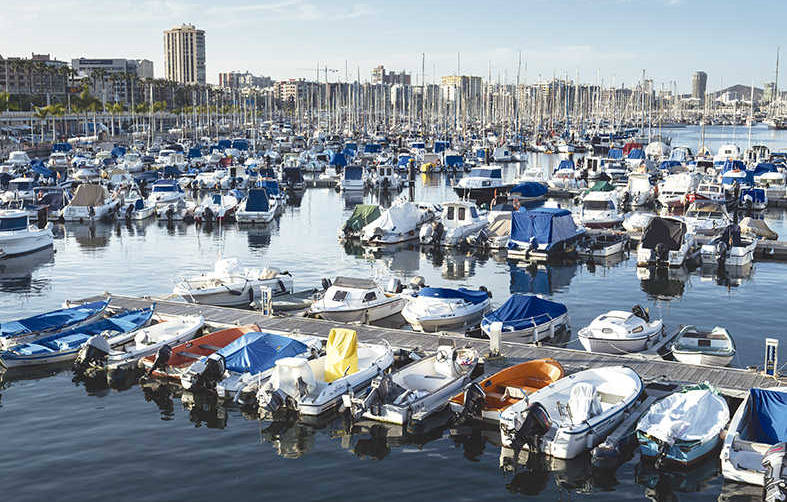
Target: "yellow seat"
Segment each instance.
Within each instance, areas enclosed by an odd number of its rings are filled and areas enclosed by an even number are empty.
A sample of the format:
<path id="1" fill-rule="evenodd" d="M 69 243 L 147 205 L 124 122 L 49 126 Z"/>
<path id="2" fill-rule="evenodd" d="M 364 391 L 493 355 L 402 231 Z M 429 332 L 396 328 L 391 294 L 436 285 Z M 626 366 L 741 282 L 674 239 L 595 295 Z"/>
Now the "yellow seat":
<path id="1" fill-rule="evenodd" d="M 358 369 L 357 335 L 354 330 L 338 328 L 334 328 L 330 332 L 326 348 L 324 372 L 325 381 L 329 383 L 350 374 L 356 373 Z"/>

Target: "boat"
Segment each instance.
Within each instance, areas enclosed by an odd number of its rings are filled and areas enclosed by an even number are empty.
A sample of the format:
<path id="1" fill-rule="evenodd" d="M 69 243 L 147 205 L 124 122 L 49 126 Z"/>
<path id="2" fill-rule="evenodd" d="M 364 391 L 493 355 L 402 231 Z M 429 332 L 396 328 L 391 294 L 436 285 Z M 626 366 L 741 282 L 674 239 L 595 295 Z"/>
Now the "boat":
<path id="1" fill-rule="evenodd" d="M 511 151 L 508 147 L 503 146 L 501 147 L 495 147 L 492 154 L 492 160 L 499 163 L 512 162 L 513 158 Z"/>
<path id="2" fill-rule="evenodd" d="M 719 183 L 705 181 L 700 183 L 699 183 L 695 192 L 697 198 L 709 200 L 718 203 L 727 205 L 727 195 L 725 190 L 721 184 Z"/>
<path id="3" fill-rule="evenodd" d="M 450 400 L 450 406 L 453 411 L 466 419 L 477 419 L 495 423 L 499 422 L 501 412 L 531 394 L 555 382 L 564 376 L 564 369 L 558 362 L 552 359 L 536 359 L 511 366 L 496 373 L 467 388 L 464 392 L 456 395 Z"/>
<path id="4" fill-rule="evenodd" d="M 655 216 L 653 213 L 640 211 L 634 211 L 627 214 L 626 215 L 622 224 L 623 228 L 628 232 L 632 234 L 641 234 L 647 225 Z"/>
<path id="5" fill-rule="evenodd" d="M 487 227 L 482 229 L 477 235 L 468 237 L 467 242 L 471 245 L 497 250 L 507 249 L 507 245 L 510 237 L 511 227 L 512 211 L 498 212 L 494 217 L 490 218 Z"/>
<path id="6" fill-rule="evenodd" d="M 668 175 L 658 186 L 658 193 L 657 200 L 663 206 L 682 206 L 686 204 L 688 195 L 696 192 L 702 179 L 699 173 L 685 172 Z"/>
<path id="7" fill-rule="evenodd" d="M 733 338 L 725 328 L 717 326 L 710 330 L 704 330 L 692 325 L 682 327 L 670 349 L 672 354 L 677 361 L 688 364 L 719 366 L 727 366 L 734 360 L 736 349 Z"/>
<path id="8" fill-rule="evenodd" d="M 624 200 L 633 208 L 648 206 L 655 200 L 655 191 L 650 179 L 650 174 L 635 172 L 629 174 Z"/>
<path id="9" fill-rule="evenodd" d="M 220 222 L 233 216 L 238 205 L 238 198 L 231 194 L 211 193 L 204 197 L 202 201 L 194 210 L 194 217 L 196 222 L 209 221 L 213 221 Z"/>
<path id="10" fill-rule="evenodd" d="M 582 257 L 597 258 L 607 258 L 623 252 L 628 248 L 629 238 L 625 233 L 605 233 L 593 235 L 587 235 L 579 241 L 576 247 L 578 255 Z"/>
<path id="11" fill-rule="evenodd" d="M 419 234 L 420 244 L 454 247 L 464 244 L 468 238 L 476 236 L 488 223 L 487 218 L 481 215 L 475 203 L 468 201 L 453 201 L 442 204 L 441 217 L 430 225 L 423 226 Z"/>
<path id="12" fill-rule="evenodd" d="M 768 199 L 766 191 L 764 188 L 753 188 L 742 188 L 740 191 L 738 206 L 743 209 L 759 211 L 764 210 L 768 205 Z"/>
<path id="13" fill-rule="evenodd" d="M 107 299 L 73 306 L 67 303 L 64 308 L 59 309 L 26 318 L 0 323 L 0 348 L 10 348 L 16 345 L 54 334 L 69 328 L 73 328 L 88 322 L 92 322 L 104 313 L 111 299 Z"/>
<path id="14" fill-rule="evenodd" d="M 372 221 L 362 228 L 360 234 L 361 242 L 372 245 L 389 245 L 418 239 L 419 235 L 418 230 L 425 223 L 433 218 L 433 214 L 429 211 L 422 210 L 417 204 L 404 200 L 398 200 L 391 207 L 383 211 L 378 218 Z"/>
<path id="15" fill-rule="evenodd" d="M 397 425 L 410 426 L 422 421 L 445 408 L 450 398 L 470 383 L 479 356 L 473 348 L 457 348 L 447 345 L 439 345 L 436 354 L 411 363 L 398 370 L 376 377 L 372 382 L 368 391 L 357 398 L 354 391 L 343 395 L 343 404 L 350 412 L 350 417 L 354 420 L 364 418 Z"/>
<path id="16" fill-rule="evenodd" d="M 637 424 L 636 433 L 642 455 L 656 460 L 656 467 L 663 467 L 669 465 L 685 468 L 697 464 L 709 456 L 721 443 L 721 434 L 730 419 L 730 413 L 725 399 L 715 390 L 706 385 L 699 385 L 669 395 L 653 404 Z"/>
<path id="17" fill-rule="evenodd" d="M 709 200 L 697 199 L 690 203 L 685 213 L 683 218 L 687 225 L 690 232 L 696 235 L 714 235 L 729 225 L 731 221 L 725 205 L 721 203 Z"/>
<path id="18" fill-rule="evenodd" d="M 290 191 L 301 191 L 305 189 L 306 185 L 300 168 L 296 166 L 291 166 L 289 167 L 284 167 L 282 170 L 281 178 L 283 186 Z"/>
<path id="19" fill-rule="evenodd" d="M 763 220 L 759 219 L 755 219 L 747 216 L 742 219 L 739 224 L 741 231 L 741 235 L 747 237 L 755 239 L 774 240 L 778 240 L 778 234 L 768 227 L 767 223 Z"/>
<path id="20" fill-rule="evenodd" d="M 375 170 L 372 182 L 375 187 L 381 190 L 399 190 L 402 186 L 402 182 L 401 178 L 393 166 L 387 165 L 380 165 Z"/>
<path id="21" fill-rule="evenodd" d="M 637 250 L 637 266 L 657 265 L 661 266 L 678 267 L 694 256 L 696 247 L 694 235 L 688 231 L 687 225 L 683 220 L 673 217 L 663 217 L 657 216 L 652 218 L 644 229 Z"/>
<path id="22" fill-rule="evenodd" d="M 614 227 L 622 223 L 624 218 L 620 211 L 620 203 L 616 191 L 590 191 L 582 199 L 579 216 L 580 222 L 584 227 L 591 228 L 609 228 Z"/>
<path id="23" fill-rule="evenodd" d="M 48 222 L 40 226 L 29 224 L 29 215 L 27 211 L 21 210 L 8 210 L 0 209 L 0 247 L 3 251 L 3 258 L 27 254 L 53 246 L 54 238 L 52 231 L 52 224 Z"/>
<path id="24" fill-rule="evenodd" d="M 504 340 L 508 340 L 532 343 L 545 339 L 551 338 L 559 331 L 568 325 L 568 315 L 566 305 L 548 300 L 535 295 L 519 294 L 513 294 L 503 305 L 484 316 L 481 323 L 481 330 L 486 336 L 491 338 L 493 332 L 498 330 Z"/>
<path id="25" fill-rule="evenodd" d="M 741 152 L 740 147 L 734 144 L 722 144 L 719 148 L 717 152 L 713 158 L 714 163 L 723 163 L 730 160 L 739 160 L 741 157 Z"/>
<path id="26" fill-rule="evenodd" d="M 707 244 L 703 244 L 700 249 L 700 255 L 703 264 L 714 264 L 735 266 L 739 267 L 749 265 L 753 262 L 755 252 L 757 245 L 757 239 L 749 239 L 742 237 L 740 227 L 736 225 L 729 225 L 720 232 Z"/>
<path id="27" fill-rule="evenodd" d="M 573 161 L 569 159 L 565 159 L 560 161 L 559 165 L 552 174 L 548 182 L 550 188 L 562 190 L 578 190 L 584 188 L 585 182 L 581 177 L 579 171 L 577 170 Z"/>
<path id="28" fill-rule="evenodd" d="M 169 349 L 160 349 L 155 354 L 146 356 L 139 360 L 138 366 L 146 372 L 147 376 L 180 382 L 182 376 L 194 362 L 202 357 L 207 356 L 228 345 L 246 333 L 259 331 L 258 325 L 250 324 L 219 330 L 182 343 Z"/>
<path id="29" fill-rule="evenodd" d="M 119 210 L 127 221 L 130 220 L 144 220 L 156 214 L 156 206 L 149 204 L 145 198 L 143 198 L 138 188 L 134 187 L 122 198 Z"/>
<path id="30" fill-rule="evenodd" d="M 763 464 L 765 455 L 769 448 L 777 444 L 787 441 L 787 387 L 773 387 L 771 388 L 752 388 L 743 400 L 730 421 L 720 454 L 721 460 L 722 474 L 725 480 L 760 486 L 764 486 L 766 469 Z M 777 477 L 784 478 L 787 473 L 787 469 L 783 469 L 781 473 L 772 473 Z"/>
<path id="31" fill-rule="evenodd" d="M 234 215 L 238 223 L 268 223 L 272 221 L 276 213 L 276 207 L 271 207 L 270 198 L 266 189 L 262 188 L 258 188 L 249 190 L 248 195 L 242 200 L 238 209 Z"/>
<path id="32" fill-rule="evenodd" d="M 439 331 L 464 330 L 476 326 L 491 306 L 490 293 L 484 288 L 477 290 L 472 290 L 464 288 L 453 289 L 449 288 L 422 288 L 404 307 L 401 313 L 404 318 L 416 331 L 431 332 Z"/>
<path id="33" fill-rule="evenodd" d="M 575 245 L 579 237 L 585 233 L 584 229 L 577 228 L 570 211 L 565 209 L 544 207 L 528 210 L 522 210 L 512 213 L 511 232 L 508 244 L 508 258 L 538 261 L 545 261 L 569 256 L 576 251 Z"/>
<path id="34" fill-rule="evenodd" d="M 651 321 L 648 311 L 636 304 L 631 312 L 614 310 L 598 316 L 587 326 L 579 330 L 578 339 L 587 352 L 617 354 L 625 354 L 641 352 L 646 350 L 665 335 L 662 319 Z"/>
<path id="35" fill-rule="evenodd" d="M 360 238 L 362 230 L 369 224 L 378 219 L 382 214 L 379 206 L 375 204 L 357 204 L 354 208 L 352 214 L 344 223 L 339 231 L 339 240 Z"/>
<path id="36" fill-rule="evenodd" d="M 342 402 L 342 395 L 349 392 L 358 392 L 367 387 L 374 378 L 382 375 L 393 363 L 393 354 L 389 346 L 366 344 L 358 344 L 356 332 L 348 329 L 332 328 L 325 349 L 325 355 L 311 360 L 289 357 L 277 360 L 270 380 L 262 386 L 257 395 L 261 415 L 274 414 L 282 408 L 293 409 L 306 416 L 318 416 L 333 409 Z"/>
<path id="37" fill-rule="evenodd" d="M 155 305 L 144 309 L 128 311 L 62 331 L 42 338 L 38 338 L 31 342 L 16 345 L 0 353 L 0 360 L 9 368 L 47 365 L 74 360 L 82 347 L 93 335 L 99 335 L 106 338 L 110 347 L 122 345 L 133 339 L 137 330 L 147 325 L 151 320 Z"/>
<path id="38" fill-rule="evenodd" d="M 365 187 L 364 170 L 363 166 L 357 165 L 348 165 L 343 170 L 339 184 L 342 191 L 362 191 Z"/>
<path id="39" fill-rule="evenodd" d="M 177 180 L 161 179 L 153 183 L 151 187 L 151 192 L 147 200 L 148 204 L 159 209 L 172 205 L 183 199 L 185 195 Z"/>
<path id="40" fill-rule="evenodd" d="M 222 258 L 215 263 L 213 271 L 181 280 L 174 288 L 173 294 L 181 296 L 186 302 L 229 307 L 246 306 L 261 297 L 261 288 L 270 288 L 272 296 L 291 294 L 293 290 L 293 279 L 289 272 L 282 272 L 274 268 L 257 269 L 240 266 L 239 261 L 235 258 Z"/>
<path id="41" fill-rule="evenodd" d="M 505 185 L 502 180 L 502 168 L 489 165 L 473 168 L 468 175 L 461 178 L 453 187 L 454 191 L 462 198 L 469 198 L 473 200 L 487 201 L 493 199 L 497 193 L 502 193 L 511 185 Z"/>
<path id="42" fill-rule="evenodd" d="M 270 378 L 277 360 L 287 357 L 313 358 L 319 355 L 322 349 L 322 340 L 312 337 L 302 337 L 286 336 L 263 332 L 249 332 L 211 354 L 197 359 L 181 376 L 181 386 L 186 390 L 214 390 L 220 399 L 227 400 L 234 399 L 241 392 L 254 396 L 261 385 Z"/>
<path id="43" fill-rule="evenodd" d="M 359 322 L 370 323 L 400 313 L 406 301 L 403 297 L 398 294 L 388 295 L 371 279 L 345 277 L 339 276 L 332 283 L 328 280 L 324 281 L 327 286 L 321 296 L 313 302 L 308 311 L 310 315 L 328 320 L 342 322 Z"/>
<path id="44" fill-rule="evenodd" d="M 77 188 L 72 199 L 67 206 L 63 209 L 62 216 L 65 221 L 94 221 L 108 217 L 117 210 L 119 203 L 117 199 L 111 198 L 107 190 L 103 185 L 95 184 L 81 184 Z"/>
<path id="45" fill-rule="evenodd" d="M 504 447 L 544 453 L 560 459 L 572 459 L 593 448 L 603 441 L 624 418 L 626 412 L 633 408 L 643 390 L 643 384 L 638 374 L 630 368 L 622 366 L 612 366 L 585 370 L 566 376 L 535 392 L 504 410 L 500 416 L 501 441 Z"/>

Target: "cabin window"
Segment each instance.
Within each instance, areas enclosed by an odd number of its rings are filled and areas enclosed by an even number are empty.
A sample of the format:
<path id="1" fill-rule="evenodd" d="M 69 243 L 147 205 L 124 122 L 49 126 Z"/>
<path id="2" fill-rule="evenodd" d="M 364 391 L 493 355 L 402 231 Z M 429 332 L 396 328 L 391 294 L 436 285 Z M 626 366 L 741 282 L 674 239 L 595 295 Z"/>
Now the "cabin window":
<path id="1" fill-rule="evenodd" d="M 453 220 L 454 218 L 454 212 L 455 208 L 453 206 L 449 206 L 447 209 L 447 214 L 446 219 L 449 220 Z"/>
<path id="2" fill-rule="evenodd" d="M 471 207 L 470 210 L 471 217 L 474 219 L 478 217 L 478 215 L 475 207 Z"/>
<path id="3" fill-rule="evenodd" d="M 333 301 L 340 302 L 345 300 L 348 294 L 348 292 L 343 290 L 337 290 L 333 297 Z"/>
<path id="4" fill-rule="evenodd" d="M 467 209 L 463 207 L 459 207 L 461 208 L 458 208 L 458 220 L 465 220 L 466 210 Z"/>
<path id="5" fill-rule="evenodd" d="M 373 301 L 377 299 L 376 295 L 377 294 L 373 291 L 366 293 L 363 299 L 363 302 L 369 302 Z"/>

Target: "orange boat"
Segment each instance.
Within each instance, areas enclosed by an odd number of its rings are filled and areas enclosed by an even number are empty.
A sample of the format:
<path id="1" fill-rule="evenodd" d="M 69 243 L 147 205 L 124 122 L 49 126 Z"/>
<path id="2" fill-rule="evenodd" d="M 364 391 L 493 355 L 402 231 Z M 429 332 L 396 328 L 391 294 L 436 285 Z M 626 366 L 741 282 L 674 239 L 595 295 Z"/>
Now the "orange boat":
<path id="1" fill-rule="evenodd" d="M 467 410 L 468 416 L 495 422 L 499 421 L 499 416 L 501 412 L 527 395 L 551 384 L 564 376 L 563 367 L 555 360 L 549 358 L 528 361 L 506 368 L 471 386 L 464 393 L 454 396 L 449 402 L 451 409 L 457 412 L 463 412 L 466 396 L 470 395 L 470 399 L 478 404 L 471 410 Z"/>
<path id="2" fill-rule="evenodd" d="M 208 356 L 231 343 L 246 333 L 260 331 L 257 325 L 251 324 L 217 331 L 183 343 L 174 347 L 166 365 L 163 369 L 157 369 L 152 372 L 153 377 L 176 380 L 179 384 L 182 374 L 197 360 L 204 356 Z M 147 371 L 151 368 L 158 354 L 140 359 L 140 366 Z"/>

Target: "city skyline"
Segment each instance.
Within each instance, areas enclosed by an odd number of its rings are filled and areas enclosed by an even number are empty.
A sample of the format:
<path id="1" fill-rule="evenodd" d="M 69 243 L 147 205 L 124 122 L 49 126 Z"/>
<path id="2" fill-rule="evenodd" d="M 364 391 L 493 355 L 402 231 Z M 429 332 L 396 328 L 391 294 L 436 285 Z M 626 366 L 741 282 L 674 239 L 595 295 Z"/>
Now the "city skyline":
<path id="1" fill-rule="evenodd" d="M 707 87 L 710 92 L 735 84 L 762 86 L 774 78 L 776 47 L 781 43 L 777 15 L 762 19 L 755 11 L 735 13 L 741 30 L 731 30 L 722 4 L 687 0 L 629 1 L 624 0 L 547 2 L 536 0 L 521 5 L 452 3 L 451 8 L 435 3 L 398 2 L 396 6 L 378 2 L 310 2 L 306 0 L 282 0 L 258 3 L 235 0 L 219 7 L 199 0 L 146 0 L 134 3 L 125 1 L 94 5 L 82 0 L 55 2 L 45 0 L 30 6 L 3 1 L 5 13 L 0 25 L 8 39 L 1 44 L 3 57 L 45 53 L 66 61 L 77 58 L 133 58 L 153 60 L 156 78 L 164 78 L 162 32 L 189 22 L 206 33 L 206 82 L 216 84 L 220 72 L 240 71 L 282 79 L 303 77 L 314 81 L 318 64 L 329 69 L 329 80 L 370 80 L 372 68 L 382 64 L 389 70 L 411 72 L 413 84 L 421 83 L 422 54 L 426 82 L 439 82 L 440 76 L 461 73 L 513 84 L 519 70 L 521 83 L 560 77 L 627 87 L 635 86 L 645 69 L 646 78 L 655 80 L 657 90 L 676 84 L 679 93 L 691 92 L 692 74 L 700 69 L 708 74 Z M 645 16 L 664 19 L 662 30 L 638 19 Z M 776 5 L 768 8 L 787 12 L 786 6 Z M 69 21 L 70 30 L 62 30 L 63 20 Z M 757 38 L 751 38 L 756 16 Z M 33 23 L 38 30 L 20 29 Z M 501 19 L 497 12 L 511 13 Z"/>

